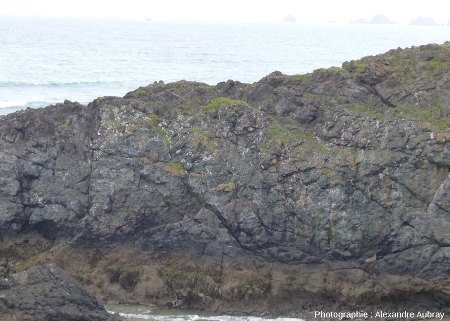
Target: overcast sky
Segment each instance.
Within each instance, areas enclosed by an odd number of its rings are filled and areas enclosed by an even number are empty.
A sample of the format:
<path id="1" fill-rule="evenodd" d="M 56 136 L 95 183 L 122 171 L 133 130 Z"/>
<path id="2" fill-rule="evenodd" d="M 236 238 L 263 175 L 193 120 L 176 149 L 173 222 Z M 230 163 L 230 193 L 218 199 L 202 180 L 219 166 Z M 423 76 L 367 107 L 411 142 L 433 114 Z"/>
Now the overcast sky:
<path id="1" fill-rule="evenodd" d="M 65 0 L 1 0 L 0 14 L 15 15 L 101 17 L 130 18 L 160 20 L 247 21 L 279 21 L 289 14 L 293 14 L 300 22 L 348 22 L 358 18 L 370 18 L 375 14 L 382 14 L 399 23 L 408 23 L 410 19 L 419 16 L 431 17 L 439 23 L 448 23 L 450 16 L 450 0 L 345 0 L 311 0 L 307 1 L 299 0 L 229 0 L 225 1 L 203 0 Z"/>

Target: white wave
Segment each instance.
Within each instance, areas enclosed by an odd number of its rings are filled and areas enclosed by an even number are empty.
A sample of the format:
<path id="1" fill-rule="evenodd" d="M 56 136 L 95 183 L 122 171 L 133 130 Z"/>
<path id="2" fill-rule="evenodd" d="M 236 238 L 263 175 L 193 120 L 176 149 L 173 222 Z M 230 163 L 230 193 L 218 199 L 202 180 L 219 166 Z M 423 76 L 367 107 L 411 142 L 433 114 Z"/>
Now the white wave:
<path id="1" fill-rule="evenodd" d="M 149 315 L 138 314 L 126 313 L 119 313 L 120 315 L 121 316 L 125 318 L 131 318 L 147 320 L 154 320 L 153 316 Z"/>
<path id="2" fill-rule="evenodd" d="M 282 317 L 276 318 L 266 318 L 251 316 L 228 316 L 224 315 L 218 316 L 210 316 L 188 315 L 156 315 L 129 313 L 118 313 L 123 317 L 128 318 L 132 318 L 145 320 L 166 321 L 306 321 L 298 318 L 286 318 Z"/>

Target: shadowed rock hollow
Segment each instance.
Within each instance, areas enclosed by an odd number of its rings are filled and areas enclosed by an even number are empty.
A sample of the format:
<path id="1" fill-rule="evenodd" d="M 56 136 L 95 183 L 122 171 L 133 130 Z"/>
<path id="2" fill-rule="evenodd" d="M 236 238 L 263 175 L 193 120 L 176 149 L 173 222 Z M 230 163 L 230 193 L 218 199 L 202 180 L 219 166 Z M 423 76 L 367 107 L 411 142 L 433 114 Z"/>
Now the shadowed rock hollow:
<path id="1" fill-rule="evenodd" d="M 310 74 L 289 76 L 276 72 L 251 85 L 230 80 L 213 86 L 195 82 L 155 83 L 128 93 L 124 98 L 102 97 L 85 106 L 69 101 L 42 109 L 20 111 L 0 118 L 0 262 L 5 269 L 21 270 L 43 262 L 56 262 L 84 281 L 101 298 L 114 302 L 173 304 L 220 310 L 285 312 L 305 310 L 322 306 L 417 307 L 445 309 L 450 302 L 450 79 L 450 44 L 394 49 L 382 55 L 344 63 L 342 68 L 320 69 Z"/>

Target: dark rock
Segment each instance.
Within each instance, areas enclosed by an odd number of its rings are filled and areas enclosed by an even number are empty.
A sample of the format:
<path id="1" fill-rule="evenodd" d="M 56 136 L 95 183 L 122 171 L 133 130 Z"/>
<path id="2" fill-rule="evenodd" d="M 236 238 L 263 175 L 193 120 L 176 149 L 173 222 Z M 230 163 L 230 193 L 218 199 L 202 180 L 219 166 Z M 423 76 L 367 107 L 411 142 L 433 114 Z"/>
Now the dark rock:
<path id="1" fill-rule="evenodd" d="M 239 303 L 242 298 L 230 292 L 234 285 L 222 281 L 235 275 L 223 273 L 214 280 L 206 267 L 204 279 L 188 269 L 166 274 L 164 260 L 191 257 L 191 263 L 211 260 L 220 265 L 251 264 L 278 278 L 261 280 L 261 289 L 248 288 L 243 298 L 256 291 L 266 298 L 290 291 L 306 302 L 313 296 L 319 302 L 327 300 L 371 304 L 385 298 L 397 297 L 396 302 L 412 302 L 426 293 L 444 305 L 450 301 L 448 293 L 450 260 L 449 245 L 450 91 L 449 72 L 450 46 L 443 44 L 392 50 L 385 54 L 344 63 L 342 68 L 319 69 L 311 74 L 288 76 L 276 71 L 252 85 L 230 80 L 214 86 L 194 82 L 156 83 L 129 93 L 123 98 L 102 96 L 87 106 L 69 102 L 41 109 L 21 111 L 0 117 L 0 235 L 4 241 L 0 247 L 0 265 L 20 267 L 32 265 L 29 259 L 56 261 L 65 256 L 63 252 L 52 251 L 57 244 L 68 244 L 77 249 L 88 274 L 93 267 L 101 268 L 112 276 L 97 285 L 103 290 L 110 284 L 116 294 L 101 294 L 113 300 L 123 291 L 123 297 L 132 301 L 159 302 L 164 295 L 197 295 L 210 308 L 216 300 Z M 114 266 L 121 257 L 108 258 L 116 247 L 129 247 L 139 252 L 126 257 L 125 267 Z M 147 270 L 152 261 L 138 261 L 148 254 L 160 261 L 157 272 Z M 106 245 L 101 257 L 80 255 Z M 188 283 L 174 282 L 181 273 L 190 278 Z M 22 240 L 32 236 L 40 240 L 29 244 Z M 70 269 L 74 263 L 66 259 L 64 267 Z M 153 296 L 144 294 L 158 288 Z M 146 280 L 135 268 L 149 276 Z M 323 274 L 327 274 L 330 281 L 324 282 Z M 204 288 L 196 284 L 203 279 Z M 291 307 L 300 306 L 293 300 Z"/>
<path id="2" fill-rule="evenodd" d="M 121 317 L 108 313 L 93 295 L 86 290 L 68 274 L 61 269 L 54 265 L 48 265 L 35 267 L 25 272 L 10 275 L 9 277 L 0 281 L 0 320 L 6 320 L 67 321 L 116 321 L 123 320 Z"/>

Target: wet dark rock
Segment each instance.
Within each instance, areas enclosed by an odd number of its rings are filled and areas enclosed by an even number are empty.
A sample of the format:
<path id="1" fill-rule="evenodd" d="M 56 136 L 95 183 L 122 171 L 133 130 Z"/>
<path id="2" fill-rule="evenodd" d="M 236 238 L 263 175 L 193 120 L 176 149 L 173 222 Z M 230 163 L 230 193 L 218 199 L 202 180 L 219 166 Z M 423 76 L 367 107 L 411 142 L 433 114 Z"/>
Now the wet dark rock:
<path id="1" fill-rule="evenodd" d="M 27 271 L 11 275 L 0 280 L 0 319 L 8 321 L 12 320 L 61 321 L 118 321 L 123 320 L 121 317 L 108 313 L 93 295 L 86 290 L 73 278 L 61 269 L 54 265 L 48 265 L 34 267 Z"/>

